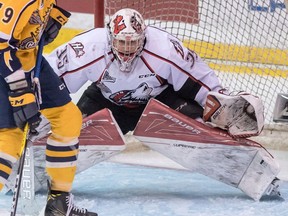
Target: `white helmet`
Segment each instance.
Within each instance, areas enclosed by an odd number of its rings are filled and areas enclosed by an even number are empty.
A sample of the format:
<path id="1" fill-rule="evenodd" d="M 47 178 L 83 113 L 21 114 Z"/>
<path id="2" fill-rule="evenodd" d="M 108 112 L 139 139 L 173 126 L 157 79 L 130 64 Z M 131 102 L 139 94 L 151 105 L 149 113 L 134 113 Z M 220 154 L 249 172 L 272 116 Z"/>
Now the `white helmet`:
<path id="1" fill-rule="evenodd" d="M 118 11 L 113 15 L 108 25 L 111 43 L 111 47 L 113 52 L 116 56 L 120 64 L 120 71 L 130 72 L 132 68 L 132 64 L 135 59 L 141 52 L 143 48 L 145 37 L 145 27 L 144 20 L 139 12 L 133 9 L 126 8 Z"/>

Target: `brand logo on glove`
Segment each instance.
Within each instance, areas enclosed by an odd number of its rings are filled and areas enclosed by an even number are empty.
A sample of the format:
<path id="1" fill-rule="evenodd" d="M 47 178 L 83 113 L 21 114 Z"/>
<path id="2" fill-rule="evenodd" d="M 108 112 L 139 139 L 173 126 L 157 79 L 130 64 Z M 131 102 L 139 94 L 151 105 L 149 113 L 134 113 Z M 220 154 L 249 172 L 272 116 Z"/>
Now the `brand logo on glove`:
<path id="1" fill-rule="evenodd" d="M 18 106 L 22 106 L 24 103 L 24 99 L 20 99 L 22 100 L 10 100 L 11 105 L 14 107 Z"/>
<path id="2" fill-rule="evenodd" d="M 26 94 L 13 97 L 14 96 L 9 96 L 9 100 L 11 104 L 11 106 L 16 107 L 17 107 L 29 104 L 35 102 L 35 96 L 31 93 L 26 93 Z"/>

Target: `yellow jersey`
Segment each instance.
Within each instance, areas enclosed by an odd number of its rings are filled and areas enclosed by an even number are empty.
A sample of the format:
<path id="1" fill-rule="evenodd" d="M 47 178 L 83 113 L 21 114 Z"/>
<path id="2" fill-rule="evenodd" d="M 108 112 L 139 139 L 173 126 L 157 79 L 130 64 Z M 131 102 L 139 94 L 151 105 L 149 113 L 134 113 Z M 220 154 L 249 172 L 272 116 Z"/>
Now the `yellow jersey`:
<path id="1" fill-rule="evenodd" d="M 37 48 L 38 43 L 42 35 L 50 16 L 56 19 L 61 16 L 60 8 L 55 7 L 57 1 L 53 0 L 0 0 L 0 74 L 4 77 L 6 77 L 15 71 L 21 68 L 27 72 L 31 71 L 34 67 L 36 62 Z M 66 23 L 68 18 L 63 15 L 64 19 L 57 20 L 62 25 Z"/>

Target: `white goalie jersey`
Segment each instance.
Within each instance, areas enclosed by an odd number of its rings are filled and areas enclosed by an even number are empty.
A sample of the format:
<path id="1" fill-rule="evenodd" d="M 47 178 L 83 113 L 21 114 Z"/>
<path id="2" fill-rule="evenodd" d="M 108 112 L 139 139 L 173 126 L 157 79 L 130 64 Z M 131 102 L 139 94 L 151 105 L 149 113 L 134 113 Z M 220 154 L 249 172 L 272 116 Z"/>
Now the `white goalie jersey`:
<path id="1" fill-rule="evenodd" d="M 170 83 L 182 97 L 196 100 L 200 105 L 204 106 L 209 91 L 218 91 L 222 87 L 217 77 L 212 69 L 208 67 L 196 53 L 184 47 L 180 41 L 169 33 L 155 27 L 148 26 L 146 30 L 146 40 L 142 53 L 133 61 L 131 72 L 124 72 L 120 71 L 118 62 L 115 58 L 111 50 L 108 37 L 107 29 L 103 28 L 94 29 L 83 33 L 77 36 L 67 43 L 53 51 L 47 58 L 48 61 L 58 75 L 62 77 L 71 94 L 77 92 L 88 80 L 96 83 L 101 90 L 103 95 L 113 103 L 129 107 L 139 104 L 146 104 L 150 98 L 154 97 L 161 93 Z"/>

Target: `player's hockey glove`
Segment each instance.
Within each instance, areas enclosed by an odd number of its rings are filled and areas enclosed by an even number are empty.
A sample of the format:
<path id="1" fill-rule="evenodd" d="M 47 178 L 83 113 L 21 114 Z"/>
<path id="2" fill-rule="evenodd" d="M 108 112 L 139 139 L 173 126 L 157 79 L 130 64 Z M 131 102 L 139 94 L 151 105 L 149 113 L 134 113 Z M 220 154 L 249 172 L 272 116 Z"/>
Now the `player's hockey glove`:
<path id="1" fill-rule="evenodd" d="M 34 93 L 27 81 L 25 77 L 25 74 L 23 70 L 20 69 L 15 72 L 9 76 L 5 78 L 5 79 L 9 86 L 10 90 L 8 93 L 10 103 L 13 109 L 13 114 L 16 125 L 20 128 L 23 129 L 26 123 L 28 123 L 30 128 L 30 133 L 37 133 L 36 129 L 39 125 L 41 120 L 39 110 Z"/>
<path id="2" fill-rule="evenodd" d="M 61 28 L 68 20 L 68 18 L 72 15 L 69 12 L 55 5 L 54 6 L 50 13 L 50 17 L 49 18 L 43 34 L 44 40 L 44 45 L 46 45 L 52 42 L 57 36 Z"/>
<path id="3" fill-rule="evenodd" d="M 27 121 L 28 123 L 30 128 L 30 132 L 33 133 L 37 133 L 36 129 L 39 125 L 41 121 L 40 115 L 38 107 L 36 103 L 35 96 L 33 92 L 30 88 L 27 88 L 20 91 L 10 91 L 9 94 L 9 99 L 11 104 L 13 108 L 13 112 L 14 118 L 16 124 L 19 128 L 23 129 L 26 123 Z"/>

